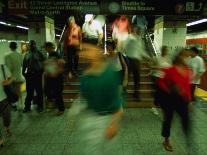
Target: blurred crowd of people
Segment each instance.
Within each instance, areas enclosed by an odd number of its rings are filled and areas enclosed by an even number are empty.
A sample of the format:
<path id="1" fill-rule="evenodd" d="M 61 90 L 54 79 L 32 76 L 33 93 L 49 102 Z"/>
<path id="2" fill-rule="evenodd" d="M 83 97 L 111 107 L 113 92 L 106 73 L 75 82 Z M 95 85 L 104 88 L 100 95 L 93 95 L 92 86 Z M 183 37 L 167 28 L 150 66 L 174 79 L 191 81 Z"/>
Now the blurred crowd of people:
<path id="1" fill-rule="evenodd" d="M 164 137 L 163 147 L 168 151 L 173 150 L 170 140 L 170 132 L 172 120 L 174 112 L 178 113 L 181 119 L 182 128 L 189 142 L 189 135 L 190 133 L 189 104 L 195 104 L 195 96 L 194 98 L 195 89 L 200 82 L 200 78 L 205 71 L 205 66 L 203 60 L 198 54 L 199 50 L 195 47 L 188 49 L 181 49 L 174 58 L 170 59 L 167 45 L 161 48 L 161 55 L 151 58 L 146 50 L 143 39 L 147 22 L 144 16 L 134 16 L 130 19 L 127 15 L 122 15 L 115 19 L 111 28 L 112 33 L 110 39 L 104 37 L 103 26 L 95 20 L 93 15 L 86 15 L 85 22 L 81 28 L 76 22 L 74 16 L 69 17 L 67 28 L 57 47 L 64 41 L 64 48 L 67 60 L 65 61 L 61 55 L 56 50 L 55 44 L 51 42 L 46 42 L 43 47 L 48 54 L 45 55 L 37 49 L 36 42 L 32 39 L 24 49 L 25 51 L 22 55 L 16 50 L 18 45 L 14 42 L 9 43 L 11 51 L 5 58 L 5 64 L 3 65 L 6 71 L 7 77 L 5 80 L 1 71 L 0 74 L 0 112 L 2 115 L 7 134 L 12 134 L 9 128 L 11 118 L 9 109 L 10 105 L 7 100 L 7 97 L 4 91 L 4 86 L 12 83 L 15 91 L 21 100 L 22 97 L 20 89 L 22 83 L 26 81 L 26 95 L 23 112 L 27 113 L 31 111 L 31 107 L 32 101 L 36 100 L 38 112 L 43 112 L 44 106 L 43 94 L 45 93 L 47 100 L 54 100 L 58 108 L 58 115 L 62 115 L 65 109 L 63 98 L 63 90 L 65 67 L 67 61 L 67 76 L 69 80 L 74 77 L 79 77 L 78 63 L 80 58 L 89 64 L 81 75 L 79 101 L 85 100 L 86 106 L 80 106 L 78 112 L 74 112 L 77 108 L 78 104 L 72 105 L 71 112 L 75 115 L 82 113 L 82 118 L 79 123 L 79 131 L 83 132 L 81 144 L 87 149 L 80 150 L 87 154 L 93 155 L 103 154 L 102 149 L 105 144 L 117 134 L 120 120 L 123 114 L 123 105 L 126 100 L 125 96 L 130 74 L 133 73 L 134 89 L 133 95 L 139 102 L 140 98 L 139 90 L 140 80 L 141 60 L 149 61 L 148 66 L 151 70 L 150 75 L 154 84 L 154 101 L 155 107 L 160 106 L 163 112 L 162 136 Z M 4 143 L 0 132 L 0 145 Z M 11 104 L 12 108 L 16 109 L 16 104 Z M 106 46 L 106 52 L 104 52 L 104 46 Z M 154 108 L 156 114 L 159 112 Z M 90 143 L 87 142 L 90 138 Z"/>

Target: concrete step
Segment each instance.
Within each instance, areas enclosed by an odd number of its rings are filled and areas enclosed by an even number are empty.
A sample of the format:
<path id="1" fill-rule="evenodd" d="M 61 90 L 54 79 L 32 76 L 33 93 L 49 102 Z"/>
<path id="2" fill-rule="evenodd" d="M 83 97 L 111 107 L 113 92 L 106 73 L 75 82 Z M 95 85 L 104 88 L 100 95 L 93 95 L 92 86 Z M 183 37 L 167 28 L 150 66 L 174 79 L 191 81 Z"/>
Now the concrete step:
<path id="1" fill-rule="evenodd" d="M 65 82 L 64 85 L 64 90 L 79 90 L 80 88 L 80 82 Z M 140 82 L 140 87 L 141 91 L 143 88 L 144 90 L 148 89 L 152 89 L 153 83 L 154 82 Z M 127 89 L 132 89 L 133 90 L 134 83 L 133 82 L 129 82 L 128 85 Z"/>
<path id="2" fill-rule="evenodd" d="M 80 90 L 64 90 L 63 93 L 63 98 L 66 99 L 73 99 L 77 97 L 80 92 Z M 139 95 L 141 99 L 144 98 L 153 98 L 153 94 L 154 90 L 150 89 L 152 90 L 143 89 L 142 90 L 138 90 Z M 134 90 L 127 90 L 127 94 L 128 92 L 127 97 L 129 99 L 134 98 L 133 96 Z"/>
<path id="3" fill-rule="evenodd" d="M 144 99 L 140 101 L 132 100 L 128 100 L 125 104 L 124 102 L 124 106 L 123 104 L 124 108 L 151 108 L 153 105 L 153 99 Z M 70 108 L 72 104 L 75 99 L 64 99 L 64 102 L 65 108 Z M 54 102 L 46 102 L 46 108 L 51 109 L 56 108 L 56 106 Z"/>
<path id="4" fill-rule="evenodd" d="M 138 90 L 138 94 L 139 92 L 140 99 L 145 98 L 153 98 L 153 94 L 154 90 L 150 89 L 149 90 L 145 89 L 141 89 L 143 90 Z M 133 98 L 134 90 L 127 90 L 128 96 L 127 94 L 127 99 L 133 99 L 134 97 Z"/>

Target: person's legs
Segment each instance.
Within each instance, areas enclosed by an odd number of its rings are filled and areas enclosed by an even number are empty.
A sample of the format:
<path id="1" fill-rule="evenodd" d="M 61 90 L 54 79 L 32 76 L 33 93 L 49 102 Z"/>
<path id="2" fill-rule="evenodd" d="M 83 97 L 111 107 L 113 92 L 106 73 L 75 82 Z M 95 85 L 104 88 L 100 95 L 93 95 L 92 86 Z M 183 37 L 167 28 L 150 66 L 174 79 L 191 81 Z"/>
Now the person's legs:
<path id="1" fill-rule="evenodd" d="M 191 89 L 192 101 L 195 102 L 195 90 L 197 85 L 195 84 L 191 84 Z"/>
<path id="2" fill-rule="evenodd" d="M 133 74 L 134 86 L 134 96 L 139 99 L 139 93 L 138 93 L 140 82 L 140 68 L 139 61 L 135 59 L 131 59 L 132 61 L 132 70 Z"/>
<path id="3" fill-rule="evenodd" d="M 10 126 L 11 122 L 11 111 L 9 103 L 8 104 L 7 100 L 4 100 L 4 101 L 0 103 L 3 108 L 2 109 L 2 113 L 1 111 L 2 114 L 3 124 L 5 128 L 5 130 L 8 136 L 11 136 Z"/>
<path id="4" fill-rule="evenodd" d="M 78 68 L 79 58 L 78 48 L 76 47 L 75 46 L 74 55 L 74 59 L 73 64 L 74 62 L 73 66 L 74 64 L 73 69 L 75 74 L 79 73 L 78 72 Z"/>
<path id="5" fill-rule="evenodd" d="M 55 102 L 58 107 L 59 112 L 58 113 L 58 114 L 62 114 L 63 113 L 65 109 L 64 104 L 62 93 L 63 89 L 63 78 L 64 77 L 60 76 L 54 79 L 57 81 L 55 81 L 55 85 L 54 86 L 56 87 L 53 87 L 55 94 L 54 92 L 55 98 Z"/>
<path id="6" fill-rule="evenodd" d="M 67 54 L 68 58 L 68 65 L 69 69 L 68 67 L 69 73 L 68 74 L 69 78 L 72 78 L 73 67 L 73 63 L 74 51 L 74 46 L 68 46 Z"/>
<path id="7" fill-rule="evenodd" d="M 38 74 L 36 77 L 35 86 L 35 90 L 37 94 L 37 100 L 38 110 L 40 113 L 43 109 L 43 94 L 42 79 L 42 74 Z"/>
<path id="8" fill-rule="evenodd" d="M 34 90 L 34 78 L 33 80 L 32 76 L 28 77 L 26 77 L 26 90 L 27 94 L 25 100 L 25 106 L 23 112 L 27 112 L 30 111 L 31 107 L 31 101 L 33 100 Z"/>
<path id="9" fill-rule="evenodd" d="M 45 94 L 47 98 L 47 100 L 49 100 L 53 99 L 53 95 L 52 92 L 53 80 L 52 82 L 51 78 L 47 77 L 46 79 L 45 77 L 45 82 L 44 86 Z"/>
<path id="10" fill-rule="evenodd" d="M 169 99 L 164 101 L 167 103 L 161 103 L 161 105 L 163 112 L 163 117 L 164 115 L 162 126 L 162 133 L 161 133 L 164 138 L 164 140 L 163 144 L 164 148 L 168 151 L 172 151 L 172 147 L 170 143 L 169 136 L 170 138 L 170 132 L 171 126 L 174 110 L 174 108 L 171 101 L 170 102 L 170 98 L 167 98 Z"/>
<path id="11" fill-rule="evenodd" d="M 183 131 L 186 136 L 187 143 L 189 140 L 192 141 L 191 137 L 190 139 L 191 129 L 189 115 L 188 104 L 189 103 L 185 101 L 180 97 L 178 97 L 178 99 L 175 105 L 176 105 L 176 111 L 179 115 L 181 120 L 182 128 Z"/>

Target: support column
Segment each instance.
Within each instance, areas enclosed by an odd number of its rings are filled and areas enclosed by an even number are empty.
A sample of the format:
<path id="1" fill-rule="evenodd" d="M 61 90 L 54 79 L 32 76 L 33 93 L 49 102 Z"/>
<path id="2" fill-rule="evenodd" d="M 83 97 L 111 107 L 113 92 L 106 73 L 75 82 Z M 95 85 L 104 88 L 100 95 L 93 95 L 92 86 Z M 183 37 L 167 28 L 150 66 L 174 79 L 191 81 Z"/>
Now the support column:
<path id="1" fill-rule="evenodd" d="M 44 45 L 45 41 L 50 41 L 54 43 L 55 43 L 55 30 L 54 21 L 53 19 L 46 16 L 45 16 L 41 18 L 40 17 L 36 18 L 39 20 L 34 20 L 29 23 L 28 39 L 31 40 L 35 40 L 37 44 L 38 49 L 42 49 L 43 45 Z"/>
<path id="2" fill-rule="evenodd" d="M 169 50 L 169 51 L 173 56 L 175 53 L 175 51 L 177 51 L 181 48 L 185 47 L 186 45 L 186 36 L 187 32 L 186 21 L 179 21 L 174 17 L 167 17 L 161 16 L 163 17 L 160 17 L 155 20 L 154 35 L 154 41 L 157 48 L 159 51 L 162 46 L 168 46 Z"/>

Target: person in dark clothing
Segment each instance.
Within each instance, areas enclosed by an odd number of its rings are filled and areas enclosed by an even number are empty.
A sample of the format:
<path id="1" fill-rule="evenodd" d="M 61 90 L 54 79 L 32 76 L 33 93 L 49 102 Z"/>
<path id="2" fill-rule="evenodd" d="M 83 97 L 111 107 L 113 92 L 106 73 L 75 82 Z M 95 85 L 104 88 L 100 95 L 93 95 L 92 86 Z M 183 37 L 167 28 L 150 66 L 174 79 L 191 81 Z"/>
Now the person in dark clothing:
<path id="1" fill-rule="evenodd" d="M 23 64 L 22 73 L 26 80 L 26 89 L 27 95 L 25 101 L 25 106 L 23 112 L 25 113 L 31 111 L 31 102 L 34 98 L 34 91 L 36 91 L 37 97 L 37 110 L 38 112 L 42 112 L 43 110 L 43 94 L 42 83 L 43 67 L 43 63 L 45 59 L 44 55 L 39 51 L 37 50 L 36 46 L 36 42 L 33 40 L 31 40 L 29 44 L 29 51 L 25 56 L 23 60 Z"/>
<path id="2" fill-rule="evenodd" d="M 163 111 L 164 117 L 162 125 L 162 135 L 164 138 L 163 147 L 164 145 L 165 150 L 169 151 L 173 151 L 173 148 L 170 142 L 170 134 L 172 121 L 174 112 L 177 112 L 180 117 L 183 131 L 186 137 L 186 141 L 190 150 L 190 145 L 189 145 L 193 140 L 192 136 L 190 135 L 191 131 L 191 122 L 189 116 L 188 104 L 190 103 L 191 99 L 190 82 L 192 74 L 192 72 L 185 62 L 185 57 L 186 50 L 182 50 L 175 58 L 171 67 L 163 69 L 164 76 L 163 77 L 158 79 L 158 81 L 160 89 L 160 94 L 162 94 L 160 97 L 160 105 Z"/>
<path id="3" fill-rule="evenodd" d="M 61 115 L 63 114 L 65 109 L 63 99 L 62 93 L 63 89 L 63 77 L 64 65 L 65 63 L 63 59 L 61 59 L 61 57 L 56 51 L 55 53 L 55 48 L 52 42 L 46 42 L 45 45 L 45 51 L 49 54 L 48 58 L 45 62 L 45 71 L 46 75 L 45 84 L 45 90 L 47 98 L 54 98 L 55 100 L 55 102 L 58 107 L 58 111 L 57 115 Z"/>

